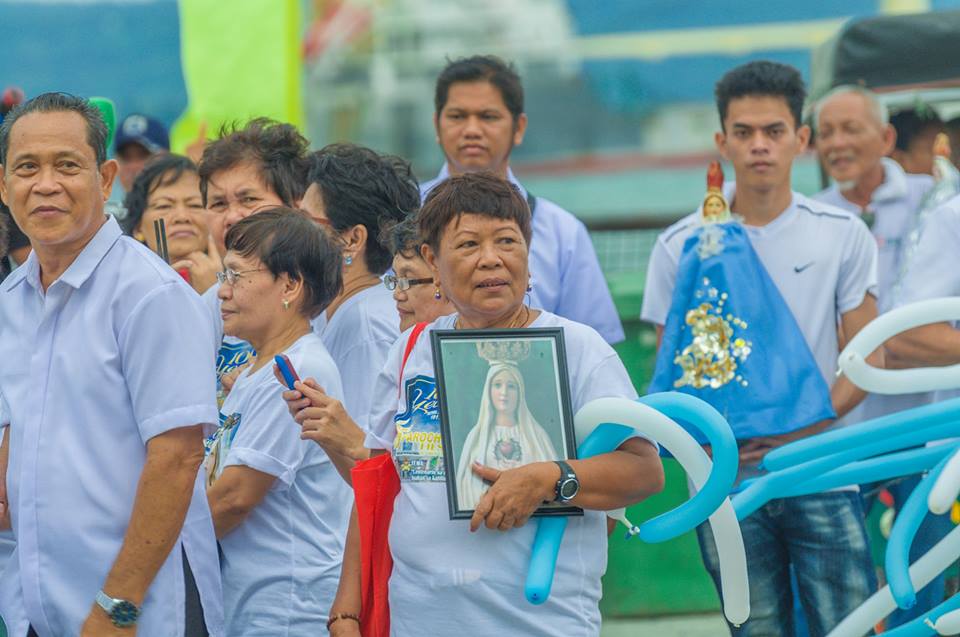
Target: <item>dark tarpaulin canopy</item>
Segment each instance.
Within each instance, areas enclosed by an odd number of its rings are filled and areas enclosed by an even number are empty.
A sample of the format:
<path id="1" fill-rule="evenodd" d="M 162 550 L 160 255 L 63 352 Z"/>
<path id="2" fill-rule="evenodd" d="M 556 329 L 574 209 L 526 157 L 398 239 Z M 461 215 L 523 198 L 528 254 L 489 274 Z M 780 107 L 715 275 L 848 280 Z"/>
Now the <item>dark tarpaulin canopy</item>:
<path id="1" fill-rule="evenodd" d="M 851 20 L 837 34 L 814 51 L 811 68 L 811 97 L 815 100 L 835 86 L 847 84 L 859 84 L 875 90 L 892 91 L 922 88 L 943 88 L 960 86 L 960 9 L 919 14 L 886 16 Z"/>

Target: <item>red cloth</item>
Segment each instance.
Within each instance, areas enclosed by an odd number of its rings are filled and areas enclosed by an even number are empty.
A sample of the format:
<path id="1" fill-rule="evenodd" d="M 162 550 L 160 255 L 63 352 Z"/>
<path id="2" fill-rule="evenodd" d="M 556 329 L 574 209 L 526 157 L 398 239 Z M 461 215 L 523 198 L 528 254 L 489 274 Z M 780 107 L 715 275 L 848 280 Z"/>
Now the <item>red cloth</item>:
<path id="1" fill-rule="evenodd" d="M 361 566 L 361 605 L 360 624 L 362 637 L 389 637 L 390 631 L 388 593 L 388 585 L 393 563 L 388 543 L 389 526 L 393 511 L 394 501 L 400 489 L 400 483 L 391 454 L 386 453 L 358 463 L 351 471 L 360 536 Z"/>
<path id="2" fill-rule="evenodd" d="M 351 471 L 360 537 L 361 567 L 361 602 L 360 625 L 362 637 L 390 637 L 390 620 L 388 596 L 388 585 L 393 563 L 388 541 L 389 527 L 395 499 L 400 490 L 400 482 L 391 454 L 387 453 L 357 463 Z M 399 378 L 402 383 L 403 370 L 415 344 L 428 323 L 418 323 L 410 334 L 401 363 Z"/>

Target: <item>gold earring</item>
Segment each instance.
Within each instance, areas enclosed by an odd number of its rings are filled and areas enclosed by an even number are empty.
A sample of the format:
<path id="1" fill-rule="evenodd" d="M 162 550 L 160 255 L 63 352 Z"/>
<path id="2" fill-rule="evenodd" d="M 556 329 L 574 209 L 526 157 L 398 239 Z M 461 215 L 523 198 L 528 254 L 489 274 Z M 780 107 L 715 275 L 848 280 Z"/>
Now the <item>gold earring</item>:
<path id="1" fill-rule="evenodd" d="M 282 303 L 284 310 L 288 310 L 290 306 L 290 304 L 288 300 L 283 298 Z"/>
<path id="2" fill-rule="evenodd" d="M 145 243 L 145 237 L 141 232 L 137 231 L 136 231 L 133 236 L 134 239 L 139 242 L 144 243 Z"/>

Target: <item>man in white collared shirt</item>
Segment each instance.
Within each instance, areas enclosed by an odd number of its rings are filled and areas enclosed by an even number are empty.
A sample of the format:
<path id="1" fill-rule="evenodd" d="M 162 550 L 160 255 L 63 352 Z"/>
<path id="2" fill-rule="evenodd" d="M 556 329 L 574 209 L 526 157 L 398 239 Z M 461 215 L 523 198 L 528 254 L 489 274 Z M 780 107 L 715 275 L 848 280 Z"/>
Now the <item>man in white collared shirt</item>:
<path id="1" fill-rule="evenodd" d="M 103 637 L 129 635 L 178 637 L 185 633 L 185 555 L 192 568 L 210 635 L 223 635 L 218 563 L 212 524 L 198 469 L 203 457 L 203 425 L 216 422 L 213 335 L 199 298 L 175 272 L 148 250 L 122 234 L 117 222 L 103 213 L 117 167 L 105 154 L 106 128 L 97 110 L 78 97 L 49 92 L 26 103 L 9 114 L 0 130 L 0 194 L 35 248 L 27 262 L 0 285 L 0 360 L 22 363 L 0 368 L 0 390 L 10 417 L 1 458 L 8 458 L 0 499 L 7 500 L 17 545 L 0 579 L 0 611 L 11 635 Z"/>
<path id="2" fill-rule="evenodd" d="M 490 171 L 512 182 L 531 204 L 533 233 L 529 258 L 531 278 L 530 305 L 591 326 L 610 344 L 624 340 L 624 332 L 585 225 L 571 213 L 545 198 L 531 196 L 510 171 L 509 160 L 513 147 L 522 143 L 527 124 L 521 80 L 512 66 L 493 56 L 474 56 L 450 62 L 437 78 L 434 121 L 438 141 L 447 160 L 438 177 L 421 185 L 421 193 L 425 197 L 435 185 L 453 174 L 475 171 Z"/>
<path id="3" fill-rule="evenodd" d="M 815 198 L 861 216 L 871 229 L 878 246 L 878 308 L 881 313 L 894 307 L 894 290 L 902 269 L 909 235 L 915 228 L 924 199 L 935 183 L 930 175 L 907 174 L 898 163 L 886 157 L 894 148 L 897 133 L 890 124 L 887 108 L 869 90 L 855 86 L 840 86 L 829 92 L 816 105 L 817 150 L 823 165 L 834 181 L 833 185 L 817 194 Z M 932 402 L 932 392 L 898 395 L 871 394 L 844 420 L 848 425 Z M 900 625 L 928 611 L 943 599 L 943 578 L 939 577 L 933 585 L 921 591 L 916 606 L 908 611 L 895 610 L 888 620 L 888 628 Z M 941 525 L 929 518 L 918 533 L 911 560 L 921 556 L 941 538 Z M 918 482 L 920 477 L 910 477 L 887 486 L 894 497 L 895 510 L 899 510 Z"/>

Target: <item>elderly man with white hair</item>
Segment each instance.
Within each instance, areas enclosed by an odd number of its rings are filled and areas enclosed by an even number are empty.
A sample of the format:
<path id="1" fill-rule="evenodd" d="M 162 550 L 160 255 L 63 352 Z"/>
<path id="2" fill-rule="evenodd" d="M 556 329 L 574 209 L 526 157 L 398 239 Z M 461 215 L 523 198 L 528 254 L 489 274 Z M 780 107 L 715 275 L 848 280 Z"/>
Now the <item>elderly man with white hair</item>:
<path id="1" fill-rule="evenodd" d="M 816 195 L 817 199 L 860 215 L 870 228 L 878 244 L 878 306 L 881 313 L 894 307 L 894 291 L 904 265 L 909 234 L 916 228 L 925 197 L 935 184 L 929 175 L 908 174 L 894 161 L 886 156 L 894 149 L 897 133 L 890 124 L 888 111 L 873 92 L 858 86 L 841 86 L 832 90 L 817 103 L 815 108 L 816 148 L 824 167 L 834 181 L 833 185 Z M 932 402 L 932 393 L 919 393 L 893 396 L 870 394 L 859 407 L 844 418 L 846 425 Z M 896 610 L 888 619 L 887 628 L 898 626 L 923 613 L 943 600 L 944 584 L 942 576 L 920 592 L 917 605 L 909 611 Z M 943 535 L 940 520 L 927 519 L 919 532 L 911 553 L 911 561 L 924 553 Z M 898 511 L 919 480 L 919 475 L 886 486 L 894 497 L 895 507 Z"/>

